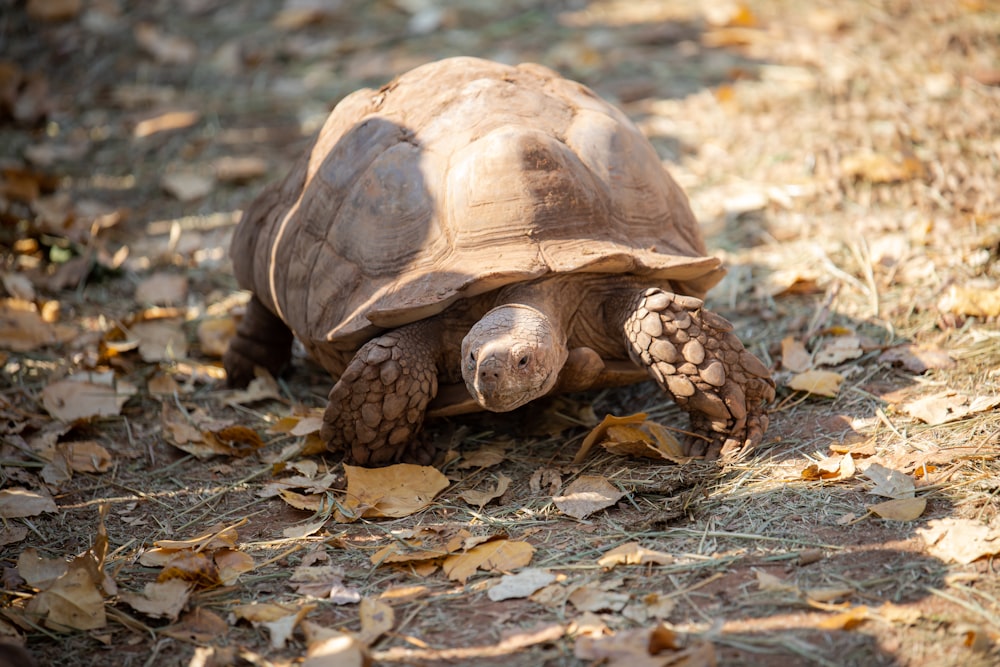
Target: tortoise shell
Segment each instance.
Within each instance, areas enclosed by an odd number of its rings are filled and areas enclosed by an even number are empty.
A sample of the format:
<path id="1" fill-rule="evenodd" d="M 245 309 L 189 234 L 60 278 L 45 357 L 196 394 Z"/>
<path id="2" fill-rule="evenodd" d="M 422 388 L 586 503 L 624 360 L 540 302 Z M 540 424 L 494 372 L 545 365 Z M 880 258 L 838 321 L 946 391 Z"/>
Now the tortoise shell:
<path id="1" fill-rule="evenodd" d="M 700 297 L 724 274 L 718 259 L 707 257 L 701 233 L 683 192 L 667 173 L 652 146 L 625 115 L 586 87 L 535 64 L 512 66 L 462 56 L 417 67 L 378 90 L 362 89 L 343 99 L 330 114 L 309 152 L 282 183 L 266 189 L 247 211 L 233 238 L 232 255 L 237 280 L 291 327 L 312 351 L 327 344 L 343 351 L 355 349 L 378 332 L 440 313 L 458 300 L 521 281 L 570 272 L 632 274 L 670 282 L 678 292 Z"/>

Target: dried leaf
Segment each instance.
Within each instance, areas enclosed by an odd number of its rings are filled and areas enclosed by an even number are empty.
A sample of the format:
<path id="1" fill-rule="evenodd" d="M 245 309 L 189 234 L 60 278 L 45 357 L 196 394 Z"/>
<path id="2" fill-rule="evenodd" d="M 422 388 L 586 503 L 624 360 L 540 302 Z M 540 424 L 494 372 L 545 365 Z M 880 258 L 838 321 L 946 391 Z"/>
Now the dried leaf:
<path id="1" fill-rule="evenodd" d="M 639 413 L 622 417 L 618 417 L 609 414 L 586 436 L 573 460 L 574 463 L 581 463 L 589 453 L 593 446 L 602 440 L 608 428 L 612 426 L 619 425 L 639 424 L 645 421 L 647 416 L 646 413 Z"/>
<path id="2" fill-rule="evenodd" d="M 170 557 L 158 576 L 157 581 L 163 582 L 173 579 L 191 582 L 196 589 L 201 590 L 213 589 L 223 584 L 218 568 L 208 552 L 195 552 L 188 550 L 171 550 Z"/>
<path id="3" fill-rule="evenodd" d="M 914 625 L 921 619 L 922 613 L 920 609 L 896 604 L 889 602 L 884 602 L 878 609 L 873 611 L 880 617 L 890 622 L 902 625 Z"/>
<path id="4" fill-rule="evenodd" d="M 263 627 L 267 629 L 271 638 L 271 647 L 279 650 L 283 649 L 300 621 L 311 611 L 315 609 L 315 605 L 303 605 L 299 606 L 270 603 L 253 603 L 234 607 L 232 611 L 237 617 L 251 622 L 255 627 Z"/>
<path id="5" fill-rule="evenodd" d="M 448 577 L 463 584 L 475 573 L 477 569 L 489 572 L 504 572 L 526 566 L 530 562 L 535 549 L 528 542 L 500 539 L 481 544 L 464 553 L 450 556 L 443 561 L 442 568 Z"/>
<path id="6" fill-rule="evenodd" d="M 355 604 L 361 601 L 362 597 L 357 589 L 345 586 L 343 579 L 344 573 L 342 568 L 330 565 L 314 566 L 302 566 L 296 567 L 289 579 L 289 584 L 301 595 L 309 596 L 317 598 L 330 598 L 334 604 Z"/>
<path id="7" fill-rule="evenodd" d="M 792 336 L 788 336 L 782 339 L 781 346 L 781 363 L 783 368 L 794 373 L 802 373 L 812 368 L 812 360 L 810 355 L 802 342 Z"/>
<path id="8" fill-rule="evenodd" d="M 678 439 L 662 425 L 651 421 L 644 421 L 637 425 L 611 425 L 606 430 L 600 444 L 608 452 L 620 455 L 664 460 L 679 464 L 690 462 L 691 457 L 685 455 L 685 449 Z"/>
<path id="9" fill-rule="evenodd" d="M 836 372 L 816 370 L 811 370 L 794 375 L 787 383 L 788 387 L 795 390 L 808 392 L 815 395 L 834 397 L 838 394 L 840 386 L 844 379 L 842 375 Z"/>
<path id="10" fill-rule="evenodd" d="M 35 516 L 44 512 L 56 512 L 58 509 L 52 497 L 47 494 L 22 488 L 0 489 L 0 518 L 5 519 Z"/>
<path id="11" fill-rule="evenodd" d="M 153 305 L 166 306 L 183 305 L 187 302 L 188 290 L 188 279 L 186 275 L 160 272 L 154 274 L 140 282 L 137 286 L 135 292 L 135 299 L 139 304 L 147 306 Z"/>
<path id="12" fill-rule="evenodd" d="M 113 372 L 101 373 L 83 372 L 47 385 L 42 391 L 42 403 L 51 416 L 67 422 L 94 417 L 118 416 L 124 404 L 138 391 L 133 385 L 115 378 Z"/>
<path id="13" fill-rule="evenodd" d="M 176 172 L 166 174 L 161 177 L 160 184 L 166 193 L 183 202 L 190 202 L 206 196 L 215 188 L 215 182 L 213 177 L 197 173 L 185 172 Z"/>
<path id="14" fill-rule="evenodd" d="M 357 639 L 367 646 L 372 644 L 384 634 L 392 629 L 395 623 L 395 617 L 393 609 L 389 604 L 381 600 L 373 598 L 363 598 L 360 604 L 359 613 L 361 624 L 361 630 L 357 635 Z"/>
<path id="15" fill-rule="evenodd" d="M 126 591 L 120 592 L 120 599 L 137 611 L 155 618 L 168 618 L 174 622 L 190 598 L 191 588 L 188 583 L 178 579 L 161 582 L 148 582 L 141 593 Z"/>
<path id="16" fill-rule="evenodd" d="M 926 499 L 922 497 L 904 497 L 887 501 L 870 506 L 869 510 L 880 517 L 885 519 L 899 521 L 911 521 L 921 516 L 926 508 Z"/>
<path id="17" fill-rule="evenodd" d="M 236 334 L 237 325 L 232 317 L 223 317 L 202 320 L 198 325 L 197 334 L 200 349 L 203 355 L 221 358 L 228 347 L 230 341 Z"/>
<path id="18" fill-rule="evenodd" d="M 198 111 L 186 110 L 184 111 L 172 111 L 160 114 L 140 121 L 133 130 L 133 136 L 137 138 L 143 138 L 160 132 L 189 127 L 199 122 L 201 115 Z"/>
<path id="19" fill-rule="evenodd" d="M 907 156 L 896 158 L 886 155 L 867 151 L 863 151 L 843 157 L 840 162 L 840 169 L 845 176 L 878 184 L 904 181 L 922 177 L 924 170 L 922 163 L 915 156 Z"/>
<path id="20" fill-rule="evenodd" d="M 1000 313 L 1000 287 L 985 287 L 952 285 L 938 303 L 938 309 L 945 312 L 972 317 L 997 317 Z"/>
<path id="21" fill-rule="evenodd" d="M 569 596 L 568 601 L 572 603 L 577 610 L 584 612 L 620 612 L 630 600 L 630 594 L 606 589 L 606 585 L 593 584 L 576 587 Z"/>
<path id="22" fill-rule="evenodd" d="M 604 553 L 598 560 L 598 565 L 603 568 L 610 569 L 618 565 L 637 565 L 654 564 L 661 565 L 673 563 L 675 559 L 672 555 L 666 553 L 644 548 L 637 542 L 629 542 L 614 548 Z"/>
<path id="23" fill-rule="evenodd" d="M 215 161 L 214 166 L 215 177 L 220 181 L 228 183 L 244 183 L 264 175 L 267 171 L 267 163 L 263 158 L 252 156 L 241 156 L 239 157 L 224 157 Z"/>
<path id="24" fill-rule="evenodd" d="M 609 635 L 597 635 L 585 634 L 577 637 L 574 646 L 574 654 L 576 658 L 611 667 L 713 667 L 718 663 L 713 644 L 708 641 L 691 639 L 679 634 L 666 624 L 662 623 L 652 628 L 641 628 L 619 632 Z"/>
<path id="25" fill-rule="evenodd" d="M 843 455 L 836 455 L 827 457 L 816 463 L 811 464 L 802 470 L 801 477 L 806 480 L 840 480 L 852 478 L 856 470 L 852 455 L 848 453 Z"/>
<path id="26" fill-rule="evenodd" d="M 226 405 L 239 405 L 256 402 L 261 400 L 280 399 L 281 397 L 280 391 L 276 381 L 268 372 L 264 371 L 248 383 L 246 390 L 238 390 L 231 392 L 225 400 Z"/>
<path id="27" fill-rule="evenodd" d="M 45 346 L 56 345 L 72 339 L 77 335 L 76 329 L 68 326 L 50 323 L 43 319 L 35 304 L 21 299 L 2 299 L 0 303 L 0 348 L 18 352 L 28 352 Z"/>
<path id="28" fill-rule="evenodd" d="M 905 403 L 899 407 L 903 412 L 930 425 L 938 425 L 958 420 L 979 412 L 993 409 L 1000 405 L 1000 396 L 970 396 L 951 391 L 946 391 L 924 397 Z"/>
<path id="29" fill-rule="evenodd" d="M 927 544 L 929 553 L 945 562 L 956 562 L 962 564 L 967 564 L 986 556 L 1000 554 L 1000 531 L 976 520 L 946 518 L 930 520 L 925 528 L 918 528 L 916 532 L 920 534 Z"/>
<path id="30" fill-rule="evenodd" d="M 343 506 L 352 514 L 351 518 L 338 516 L 338 521 L 351 520 L 362 517 L 390 517 L 397 518 L 410 515 L 428 506 L 438 494 L 449 485 L 448 479 L 433 467 L 408 464 L 398 464 L 381 468 L 366 468 L 344 465 L 347 486 Z"/>
<path id="31" fill-rule="evenodd" d="M 931 369 L 945 369 L 952 368 L 957 364 L 945 350 L 934 346 L 910 344 L 905 344 L 888 349 L 878 357 L 878 362 L 902 366 L 906 370 L 916 374 L 921 374 Z"/>
<path id="32" fill-rule="evenodd" d="M 757 579 L 758 588 L 763 591 L 780 592 L 789 592 L 798 594 L 800 590 L 796 585 L 788 583 L 783 579 L 763 570 L 757 569 L 753 569 Z"/>
<path id="33" fill-rule="evenodd" d="M 231 586 L 235 584 L 241 574 L 253 571 L 255 564 L 250 554 L 232 549 L 219 549 L 213 552 L 213 558 L 216 565 L 220 580 L 224 586 Z"/>
<path id="34" fill-rule="evenodd" d="M 491 444 L 482 446 L 475 450 L 463 453 L 462 458 L 455 466 L 460 469 L 479 468 L 488 468 L 499 464 L 506 460 L 506 446 L 499 444 Z"/>
<path id="35" fill-rule="evenodd" d="M 618 502 L 625 494 L 602 476 L 582 475 L 569 485 L 565 490 L 563 495 L 553 497 L 553 501 L 558 509 L 570 516 L 581 519 L 599 510 L 612 506 Z"/>
<path id="36" fill-rule="evenodd" d="M 872 487 L 868 489 L 868 493 L 893 499 L 904 498 L 913 498 L 915 494 L 914 482 L 911 477 L 900 471 L 883 466 L 872 461 L 863 471 L 863 475 L 874 483 Z"/>
<path id="37" fill-rule="evenodd" d="M 819 587 L 815 588 L 810 588 L 803 591 L 807 598 L 817 602 L 828 603 L 847 598 L 855 593 L 854 589 L 843 587 Z"/>
<path id="38" fill-rule="evenodd" d="M 229 627 L 225 620 L 210 610 L 197 607 L 184 615 L 178 623 L 157 630 L 158 634 L 188 642 L 199 644 L 206 644 L 223 641 L 229 632 Z"/>
<path id="39" fill-rule="evenodd" d="M 488 597 L 494 601 L 499 601 L 509 599 L 525 598 L 555 581 L 556 575 L 547 570 L 536 568 L 526 568 L 514 574 L 506 574 L 502 576 L 498 584 L 490 588 L 487 592 Z"/>
<path id="40" fill-rule="evenodd" d="M 27 276 L 17 273 L 2 273 L 0 276 L 0 281 L 9 295 L 15 299 L 27 303 L 34 302 L 36 298 L 35 288 L 31 281 Z"/>
<path id="41" fill-rule="evenodd" d="M 109 470 L 113 461 L 110 452 L 96 441 L 80 441 L 76 442 L 62 443 L 57 444 L 57 450 L 66 462 L 69 468 L 75 472 L 102 473 Z"/>
<path id="42" fill-rule="evenodd" d="M 238 540 L 237 528 L 245 524 L 247 520 L 243 519 L 235 524 L 226 526 L 220 525 L 213 526 L 195 537 L 183 540 L 156 540 L 153 545 L 162 549 L 174 549 L 211 550 L 224 548 L 229 549 L 235 548 Z"/>
<path id="43" fill-rule="evenodd" d="M 835 336 L 826 341 L 815 354 L 814 363 L 818 366 L 835 366 L 849 360 L 858 358 L 864 354 L 860 337 L 853 335 Z"/>
<path id="44" fill-rule="evenodd" d="M 306 637 L 307 647 L 306 655 L 301 667 L 368 667 L 370 663 L 365 646 L 353 635 L 336 630 L 323 627 L 308 621 L 302 621 L 301 625 Z"/>
<path id="45" fill-rule="evenodd" d="M 139 341 L 139 350 L 141 358 L 147 362 L 172 361 L 186 358 L 188 354 L 188 347 L 186 334 L 183 328 L 183 320 L 179 318 L 162 318 L 137 322 L 131 326 L 131 332 Z"/>
<path id="46" fill-rule="evenodd" d="M 507 490 L 511 482 L 511 478 L 501 473 L 497 473 L 497 484 L 494 489 L 485 491 L 467 490 L 459 494 L 459 497 L 470 505 L 481 508 L 491 501 L 500 498 Z"/>

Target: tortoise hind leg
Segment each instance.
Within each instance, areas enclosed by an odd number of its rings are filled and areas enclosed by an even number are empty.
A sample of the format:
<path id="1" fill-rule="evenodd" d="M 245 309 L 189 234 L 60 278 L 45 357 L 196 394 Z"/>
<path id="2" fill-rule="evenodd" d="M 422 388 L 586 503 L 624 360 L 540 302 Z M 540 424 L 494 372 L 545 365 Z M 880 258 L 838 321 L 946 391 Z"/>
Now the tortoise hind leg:
<path id="1" fill-rule="evenodd" d="M 647 369 L 650 375 L 690 414 L 692 430 L 706 438 L 692 442 L 692 454 L 732 461 L 746 455 L 760 443 L 769 423 L 765 405 L 775 397 L 775 386 L 768 370 L 753 354 L 746 350 L 727 320 L 704 309 L 702 300 L 651 288 L 634 295 L 623 319 L 627 349 L 634 362 Z"/>
<path id="2" fill-rule="evenodd" d="M 223 358 L 223 363 L 227 373 L 227 383 L 232 387 L 245 387 L 256 376 L 255 367 L 260 366 L 276 377 L 287 366 L 291 358 L 292 332 L 284 322 L 265 307 L 257 297 L 253 296 L 247 306 L 246 312 L 238 328 L 236 336 L 231 340 Z"/>
<path id="3" fill-rule="evenodd" d="M 433 457 L 433 450 L 422 446 L 417 437 L 422 428 L 427 406 L 437 393 L 439 365 L 445 352 L 440 322 L 432 318 L 404 326 L 372 339 L 359 349 L 331 391 L 320 434 L 331 451 L 344 450 L 345 462 L 366 466 L 378 466 L 401 462 L 429 464 Z"/>

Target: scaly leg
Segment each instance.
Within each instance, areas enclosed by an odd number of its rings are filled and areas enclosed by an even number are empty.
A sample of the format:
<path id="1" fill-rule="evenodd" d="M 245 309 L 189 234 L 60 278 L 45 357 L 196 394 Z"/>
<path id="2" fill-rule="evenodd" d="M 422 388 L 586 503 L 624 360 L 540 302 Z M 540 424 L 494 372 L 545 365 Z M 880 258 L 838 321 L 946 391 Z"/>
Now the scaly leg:
<path id="1" fill-rule="evenodd" d="M 223 358 L 223 363 L 227 373 L 227 383 L 232 387 L 244 387 L 256 376 L 255 367 L 260 366 L 275 376 L 279 375 L 290 361 L 293 335 L 288 326 L 279 318 L 268 310 L 257 297 L 253 296 L 247 306 L 246 312 L 238 328 L 236 336 L 231 340 Z"/>
<path id="2" fill-rule="evenodd" d="M 737 460 L 752 451 L 761 441 L 768 425 L 766 406 L 775 396 L 774 382 L 764 364 L 747 350 L 733 332 L 733 325 L 720 316 L 705 310 L 700 299 L 670 293 L 657 288 L 650 288 L 631 297 L 623 320 L 627 348 L 634 362 L 648 369 L 649 374 L 690 414 L 692 430 L 709 439 L 692 441 L 692 454 L 725 461 Z"/>

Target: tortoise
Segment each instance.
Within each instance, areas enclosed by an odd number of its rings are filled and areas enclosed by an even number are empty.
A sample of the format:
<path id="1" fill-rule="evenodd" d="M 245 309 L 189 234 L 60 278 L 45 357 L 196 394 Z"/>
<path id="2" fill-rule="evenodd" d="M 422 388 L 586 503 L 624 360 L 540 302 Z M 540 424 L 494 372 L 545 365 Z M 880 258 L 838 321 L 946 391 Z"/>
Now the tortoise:
<path id="1" fill-rule="evenodd" d="M 267 187 L 246 210 L 235 231 L 230 252 L 237 282 L 253 294 L 223 360 L 231 386 L 243 386 L 253 378 L 257 365 L 276 375 L 289 363 L 294 335 L 334 378 L 320 436 L 349 463 L 374 466 L 403 461 L 426 463 L 431 455 L 419 436 L 425 417 L 458 414 L 474 409 L 507 412 L 547 394 L 634 383 L 652 377 L 690 416 L 695 455 L 732 460 L 759 445 L 768 424 L 765 406 L 775 395 L 768 367 L 745 349 L 726 319 L 705 309 L 701 298 L 725 273 L 718 259 L 707 255 L 699 226 L 680 187 L 667 173 L 651 144 L 622 112 L 585 87 L 537 64 L 509 65 L 458 56 L 417 67 L 378 90 L 355 91 L 334 107 L 311 147 L 283 182 Z"/>

